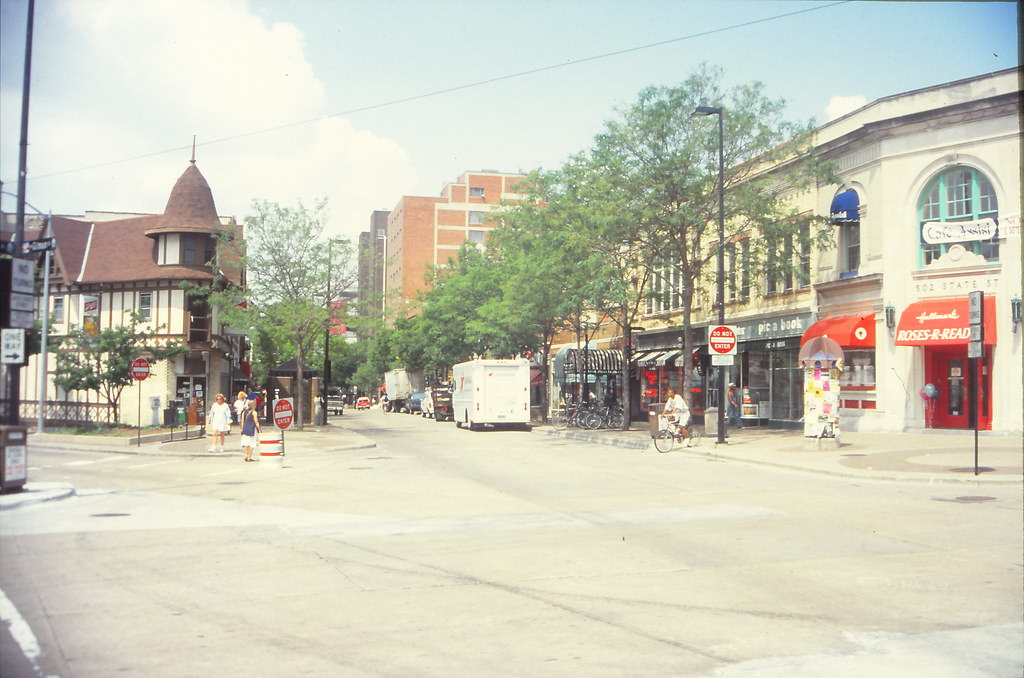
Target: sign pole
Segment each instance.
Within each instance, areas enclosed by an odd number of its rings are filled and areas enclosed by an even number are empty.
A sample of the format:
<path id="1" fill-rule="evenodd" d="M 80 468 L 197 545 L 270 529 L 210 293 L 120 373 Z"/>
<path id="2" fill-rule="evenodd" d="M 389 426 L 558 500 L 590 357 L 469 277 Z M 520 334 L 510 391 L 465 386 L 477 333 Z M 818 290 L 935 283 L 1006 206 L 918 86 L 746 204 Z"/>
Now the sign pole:
<path id="1" fill-rule="evenodd" d="M 138 398 L 137 421 L 137 446 L 140 450 L 141 448 L 141 383 L 137 383 L 136 386 L 138 390 Z"/>
<path id="2" fill-rule="evenodd" d="M 979 402 L 979 387 L 980 361 L 984 355 L 984 291 L 979 291 L 969 292 L 969 311 L 970 337 L 968 345 L 968 405 L 969 423 L 974 429 L 974 473 L 976 477 L 979 473 Z"/>
<path id="3" fill-rule="evenodd" d="M 138 390 L 137 431 L 137 445 L 141 450 L 141 382 L 148 378 L 150 374 L 150 366 L 148 360 L 140 356 L 133 361 L 130 369 L 131 375 L 136 382 L 136 386 Z"/>

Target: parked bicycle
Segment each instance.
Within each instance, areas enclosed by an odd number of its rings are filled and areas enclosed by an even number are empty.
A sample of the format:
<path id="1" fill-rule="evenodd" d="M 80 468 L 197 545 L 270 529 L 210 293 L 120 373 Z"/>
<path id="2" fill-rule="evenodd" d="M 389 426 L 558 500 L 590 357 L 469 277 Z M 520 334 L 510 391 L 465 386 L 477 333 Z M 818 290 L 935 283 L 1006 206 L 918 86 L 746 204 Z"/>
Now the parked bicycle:
<path id="1" fill-rule="evenodd" d="M 661 453 L 669 452 L 676 444 L 687 447 L 694 447 L 699 446 L 703 436 L 699 427 L 691 423 L 688 427 L 682 426 L 675 417 L 669 416 L 666 427 L 659 430 L 653 437 L 655 448 Z"/>
<path id="2" fill-rule="evenodd" d="M 621 428 L 624 423 L 624 412 L 620 404 L 613 406 L 599 406 L 595 404 L 585 404 L 567 403 L 564 408 L 553 410 L 550 419 L 551 425 L 557 430 L 563 429 L 567 427 L 576 427 L 591 430 L 603 428 Z"/>
<path id="3" fill-rule="evenodd" d="M 578 416 L 580 427 L 592 430 L 605 428 L 610 429 L 621 429 L 624 423 L 625 417 L 621 404 L 616 405 L 591 408 Z"/>

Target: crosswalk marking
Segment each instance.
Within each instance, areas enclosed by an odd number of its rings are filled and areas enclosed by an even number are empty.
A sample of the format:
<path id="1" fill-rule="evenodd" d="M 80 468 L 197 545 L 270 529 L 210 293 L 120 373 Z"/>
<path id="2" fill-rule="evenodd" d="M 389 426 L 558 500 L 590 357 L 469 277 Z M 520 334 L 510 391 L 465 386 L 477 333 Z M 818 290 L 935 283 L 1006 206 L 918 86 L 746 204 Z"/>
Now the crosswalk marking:
<path id="1" fill-rule="evenodd" d="M 93 464 L 106 463 L 116 461 L 121 461 L 126 459 L 125 455 L 113 455 L 96 459 L 82 460 L 65 463 L 64 466 L 84 466 Z"/>

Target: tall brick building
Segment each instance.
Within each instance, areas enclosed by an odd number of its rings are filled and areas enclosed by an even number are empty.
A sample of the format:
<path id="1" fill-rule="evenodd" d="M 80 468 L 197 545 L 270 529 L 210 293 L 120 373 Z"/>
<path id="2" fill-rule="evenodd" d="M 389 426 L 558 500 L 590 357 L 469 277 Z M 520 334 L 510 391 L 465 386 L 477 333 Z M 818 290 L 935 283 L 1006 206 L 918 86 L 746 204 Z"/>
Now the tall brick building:
<path id="1" fill-rule="evenodd" d="M 389 210 L 375 210 L 370 217 L 370 230 L 360 233 L 358 256 L 358 314 L 363 317 L 379 316 L 383 309 L 385 247 Z"/>
<path id="2" fill-rule="evenodd" d="M 390 213 L 387 224 L 385 276 L 385 296 L 386 316 L 391 319 L 407 313 L 415 304 L 418 293 L 427 289 L 426 275 L 431 265 L 443 265 L 455 257 L 460 246 L 467 241 L 483 245 L 494 226 L 487 214 L 499 208 L 502 201 L 518 199 L 514 184 L 524 175 L 492 171 L 464 172 L 455 183 L 447 184 L 438 197 L 404 196 Z"/>

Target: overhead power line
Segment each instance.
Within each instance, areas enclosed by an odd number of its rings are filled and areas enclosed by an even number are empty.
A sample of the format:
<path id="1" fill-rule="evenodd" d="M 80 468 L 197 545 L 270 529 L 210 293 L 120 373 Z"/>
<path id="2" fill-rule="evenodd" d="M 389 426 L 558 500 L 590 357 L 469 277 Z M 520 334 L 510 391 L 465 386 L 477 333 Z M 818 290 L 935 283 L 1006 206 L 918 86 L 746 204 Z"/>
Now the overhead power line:
<path id="1" fill-rule="evenodd" d="M 526 70 L 376 103 L 316 117 L 286 123 L 201 142 L 198 146 L 210 146 L 309 124 L 331 117 L 343 117 L 413 102 L 474 88 L 611 58 L 730 31 L 847 4 L 854 0 L 840 0 L 830 3 L 689 34 L 678 37 L 539 67 Z M 50 178 L 144 159 L 177 152 L 195 147 L 194 141 L 192 146 L 180 146 L 115 160 L 34 176 L 33 179 Z"/>

